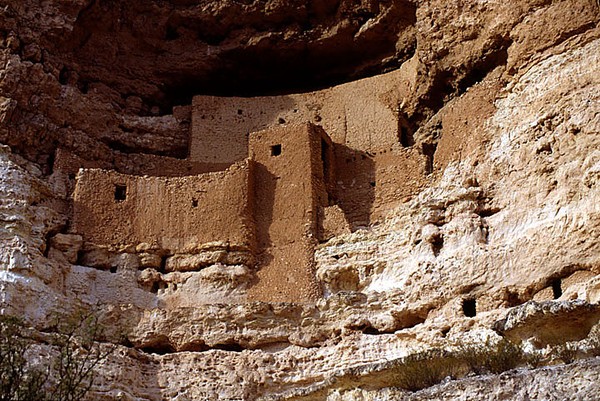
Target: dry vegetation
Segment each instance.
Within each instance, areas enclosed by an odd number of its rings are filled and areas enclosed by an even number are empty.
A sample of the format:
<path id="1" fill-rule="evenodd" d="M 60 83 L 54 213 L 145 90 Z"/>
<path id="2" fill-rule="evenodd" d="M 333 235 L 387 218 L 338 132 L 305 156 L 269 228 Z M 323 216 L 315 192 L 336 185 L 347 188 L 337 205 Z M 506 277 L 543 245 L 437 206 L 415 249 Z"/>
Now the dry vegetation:
<path id="1" fill-rule="evenodd" d="M 41 335 L 26 327 L 22 321 L 17 318 L 8 316 L 0 316 L 0 401 L 74 401 L 83 400 L 93 385 L 97 367 L 113 351 L 114 347 L 103 348 L 97 341 L 102 331 L 95 314 L 78 314 L 61 323 L 57 322 L 54 328 L 56 332 L 47 336 Z M 39 346 L 40 342 L 44 343 L 49 347 Z"/>
<path id="2" fill-rule="evenodd" d="M 563 343 L 541 350 L 525 350 L 524 344 L 517 344 L 505 338 L 495 341 L 488 339 L 485 343 L 460 345 L 450 352 L 439 349 L 432 349 L 407 356 L 394 368 L 393 377 L 394 386 L 411 391 L 417 391 L 437 384 L 445 380 L 461 378 L 471 375 L 498 374 L 520 367 L 529 368 L 535 368 L 545 365 L 560 363 L 570 364 L 579 357 L 600 356 L 600 330 L 597 326 L 584 341 L 578 342 Z"/>

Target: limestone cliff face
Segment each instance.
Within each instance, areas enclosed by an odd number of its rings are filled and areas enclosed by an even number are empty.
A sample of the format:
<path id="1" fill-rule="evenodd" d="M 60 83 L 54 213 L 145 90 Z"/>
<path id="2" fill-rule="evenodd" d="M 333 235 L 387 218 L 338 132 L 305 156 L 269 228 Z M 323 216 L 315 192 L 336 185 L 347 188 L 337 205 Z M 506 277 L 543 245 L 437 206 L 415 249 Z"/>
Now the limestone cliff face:
<path id="1" fill-rule="evenodd" d="M 600 290 L 600 10 L 593 0 L 489 2 L 473 1 L 323 1 L 298 5 L 285 1 L 108 1 L 102 0 L 0 1 L 0 143 L 0 189 L 0 310 L 21 316 L 38 330 L 49 330 L 49 315 L 96 304 L 107 329 L 107 341 L 118 342 L 124 332 L 127 338 L 106 363 L 90 399 L 157 400 L 227 399 L 298 399 L 309 400 L 392 399 L 486 399 L 592 399 L 599 391 L 598 358 L 569 364 L 452 381 L 413 394 L 396 388 L 391 366 L 408 354 L 504 336 L 542 353 L 550 345 L 568 342 L 585 345 L 598 329 Z M 161 271 L 161 256 L 151 250 L 91 249 L 71 230 L 73 177 L 53 168 L 57 147 L 100 167 L 128 173 L 159 156 L 175 163 L 187 155 L 193 95 L 266 95 L 312 90 L 398 68 L 402 73 L 403 96 L 399 108 L 407 127 L 397 138 L 406 153 L 416 153 L 421 167 L 386 185 L 408 188 L 393 206 L 368 224 L 320 243 L 315 253 L 316 278 L 324 294 L 315 304 L 245 302 L 256 271 L 244 261 L 225 262 L 217 253 L 228 244 L 214 244 L 201 262 L 180 258 L 179 263 L 202 264 L 203 268 Z"/>

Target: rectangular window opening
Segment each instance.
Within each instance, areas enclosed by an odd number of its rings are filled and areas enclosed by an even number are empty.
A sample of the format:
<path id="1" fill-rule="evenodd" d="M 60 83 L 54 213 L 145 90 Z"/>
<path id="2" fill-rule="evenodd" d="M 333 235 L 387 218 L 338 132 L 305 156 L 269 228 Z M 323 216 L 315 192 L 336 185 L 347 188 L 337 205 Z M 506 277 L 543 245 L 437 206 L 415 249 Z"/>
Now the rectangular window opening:
<path id="1" fill-rule="evenodd" d="M 120 202 L 125 201 L 127 196 L 127 189 L 126 185 L 120 184 L 116 184 L 115 187 L 114 197 L 115 201 Z"/>
<path id="2" fill-rule="evenodd" d="M 551 285 L 553 293 L 553 298 L 556 299 L 560 298 L 561 297 L 563 292 L 562 289 L 562 283 L 560 278 L 552 281 Z"/>
<path id="3" fill-rule="evenodd" d="M 277 156 L 281 155 L 282 149 L 282 145 L 280 144 L 275 145 L 271 146 L 271 156 Z"/>

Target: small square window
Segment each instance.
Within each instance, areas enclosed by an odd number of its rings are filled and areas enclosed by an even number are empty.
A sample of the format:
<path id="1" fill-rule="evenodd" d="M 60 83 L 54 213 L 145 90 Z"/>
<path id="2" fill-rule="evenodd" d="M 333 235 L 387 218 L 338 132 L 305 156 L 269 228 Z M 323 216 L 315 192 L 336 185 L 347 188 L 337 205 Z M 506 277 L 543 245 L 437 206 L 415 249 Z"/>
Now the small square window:
<path id="1" fill-rule="evenodd" d="M 125 201 L 127 196 L 127 189 L 126 185 L 122 185 L 116 184 L 115 187 L 114 197 L 115 201 L 120 202 Z"/>
<path id="2" fill-rule="evenodd" d="M 282 149 L 282 145 L 280 144 L 275 145 L 271 146 L 271 156 L 277 156 L 281 155 Z"/>

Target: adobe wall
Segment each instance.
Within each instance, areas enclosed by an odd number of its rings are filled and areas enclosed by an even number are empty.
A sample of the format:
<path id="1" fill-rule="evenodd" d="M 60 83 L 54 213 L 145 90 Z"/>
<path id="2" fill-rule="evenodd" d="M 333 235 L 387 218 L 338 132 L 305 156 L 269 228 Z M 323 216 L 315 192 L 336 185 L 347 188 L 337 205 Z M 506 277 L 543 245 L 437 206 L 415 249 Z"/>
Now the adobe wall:
<path id="1" fill-rule="evenodd" d="M 281 96 L 257 97 L 252 98 L 201 96 L 194 97 L 192 107 L 192 127 L 190 153 L 190 160 L 208 163 L 229 163 L 241 160 L 246 156 L 249 133 L 288 124 L 299 124 L 311 122 L 322 126 L 334 142 L 362 151 L 375 152 L 388 148 L 399 142 L 398 130 L 401 123 L 399 108 L 409 89 L 406 82 L 406 72 L 401 69 L 392 72 L 314 92 Z"/>
<path id="2" fill-rule="evenodd" d="M 388 150 L 380 152 L 374 155 L 375 167 L 375 182 L 373 206 L 371 212 L 371 220 L 376 221 L 385 216 L 386 212 L 394 209 L 402 203 L 406 202 L 425 187 L 430 177 L 426 172 L 427 159 L 416 148 L 404 148 L 396 147 Z"/>
<path id="3" fill-rule="evenodd" d="M 81 167 L 87 169 L 92 168 L 113 169 L 123 174 L 138 175 L 147 175 L 165 177 L 176 177 L 196 175 L 209 172 L 213 172 L 225 170 L 232 163 L 208 163 L 196 162 L 189 160 L 141 153 L 135 154 L 127 154 L 114 152 L 110 161 L 93 161 L 87 160 L 65 149 L 58 148 L 55 154 L 53 169 L 65 173 L 73 179 Z"/>
<path id="4" fill-rule="evenodd" d="M 335 199 L 344 213 L 348 223 L 353 230 L 366 226 L 384 216 L 385 212 L 406 201 L 418 191 L 427 182 L 428 178 L 425 170 L 427 161 L 425 157 L 414 148 L 403 148 L 397 145 L 375 153 L 362 152 L 342 145 L 335 144 L 335 159 L 336 185 L 334 193 Z"/>
<path id="5" fill-rule="evenodd" d="M 227 241 L 233 245 L 247 248 L 251 245 L 254 230 L 251 210 L 252 198 L 251 185 L 253 165 L 249 162 L 242 162 L 231 166 L 227 171 L 192 176 L 168 178 L 126 175 L 110 171 L 96 169 L 80 170 L 74 194 L 74 217 L 71 231 L 83 235 L 85 241 L 96 245 L 115 246 L 145 243 L 154 244 L 172 253 L 194 244 L 201 244 L 216 241 Z M 116 190 L 117 186 L 125 187 L 124 191 Z M 120 191 L 122 200 L 115 199 Z"/>
<path id="6" fill-rule="evenodd" d="M 112 167 L 112 163 L 101 161 L 94 161 L 86 160 L 69 151 L 62 148 L 57 148 L 54 156 L 53 169 L 55 171 L 60 171 L 67 174 L 73 179 L 81 168 L 89 169 L 94 168 L 101 168 L 108 169 Z"/>
<path id="7" fill-rule="evenodd" d="M 273 302 L 288 302 L 292 300 L 299 302 L 313 301 L 319 297 L 321 292 L 314 274 L 314 247 L 317 243 L 319 207 L 327 204 L 327 194 L 321 154 L 323 140 L 330 142 L 321 128 L 306 123 L 299 125 L 287 125 L 250 134 L 250 156 L 255 162 L 255 214 L 258 252 L 257 259 L 260 269 L 257 274 L 259 282 L 248 292 L 251 299 Z"/>

